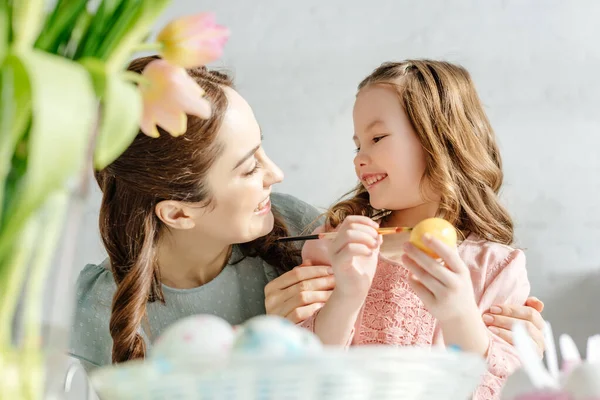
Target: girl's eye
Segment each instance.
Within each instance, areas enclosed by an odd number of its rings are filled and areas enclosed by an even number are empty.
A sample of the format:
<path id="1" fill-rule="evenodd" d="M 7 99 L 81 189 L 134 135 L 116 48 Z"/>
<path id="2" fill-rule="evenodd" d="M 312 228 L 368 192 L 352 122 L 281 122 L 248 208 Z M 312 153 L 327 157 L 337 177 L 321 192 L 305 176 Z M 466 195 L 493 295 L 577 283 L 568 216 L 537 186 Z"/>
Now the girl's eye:
<path id="1" fill-rule="evenodd" d="M 389 135 L 383 135 L 375 137 L 372 139 L 373 143 L 377 143 L 382 139 L 388 136 Z M 356 154 L 357 153 L 360 151 L 360 147 L 358 147 L 354 150 Z"/>

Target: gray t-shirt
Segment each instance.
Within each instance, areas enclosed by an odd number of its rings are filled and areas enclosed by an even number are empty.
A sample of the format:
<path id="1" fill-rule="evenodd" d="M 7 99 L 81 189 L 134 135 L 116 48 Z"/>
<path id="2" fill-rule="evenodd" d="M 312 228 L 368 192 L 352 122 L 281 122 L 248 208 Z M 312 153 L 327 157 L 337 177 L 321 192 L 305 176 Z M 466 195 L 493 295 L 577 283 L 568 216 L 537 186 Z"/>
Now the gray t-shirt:
<path id="1" fill-rule="evenodd" d="M 247 257 L 238 263 L 228 264 L 218 276 L 206 284 L 192 289 L 178 289 L 162 286 L 166 304 L 158 302 L 149 303 L 147 308 L 148 324 L 140 329 L 149 349 L 153 340 L 162 333 L 164 329 L 179 319 L 192 315 L 204 313 L 218 316 L 233 324 L 239 324 L 254 316 L 265 314 L 264 295 L 264 287 L 271 280 L 278 276 L 276 269 L 259 258 Z M 112 340 L 109 330 L 112 300 L 116 287 L 107 259 L 99 265 L 89 264 L 81 272 L 77 282 L 76 305 L 71 341 L 71 355 L 79 359 L 88 371 L 98 366 L 111 364 Z M 315 227 L 320 213 L 317 209 L 292 196 L 273 193 L 271 199 L 273 207 L 284 219 L 291 235 L 298 235 Z M 231 258 L 232 262 L 240 259 L 241 253 L 238 247 L 234 246 Z"/>

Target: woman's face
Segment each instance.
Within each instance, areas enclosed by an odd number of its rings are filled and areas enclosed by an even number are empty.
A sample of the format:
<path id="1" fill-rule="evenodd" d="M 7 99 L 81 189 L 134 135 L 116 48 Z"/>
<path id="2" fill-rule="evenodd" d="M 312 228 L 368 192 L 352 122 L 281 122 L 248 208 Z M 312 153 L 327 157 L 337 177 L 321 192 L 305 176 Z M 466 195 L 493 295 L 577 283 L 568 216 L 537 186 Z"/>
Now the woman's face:
<path id="1" fill-rule="evenodd" d="M 177 226 L 186 228 L 191 234 L 198 235 L 199 240 L 208 237 L 215 241 L 233 244 L 248 242 L 266 235 L 273 229 L 274 219 L 271 209 L 270 196 L 273 185 L 283 180 L 283 173 L 267 156 L 261 145 L 261 132 L 250 105 L 234 90 L 226 86 L 224 90 L 228 100 L 228 108 L 217 136 L 223 151 L 207 173 L 207 185 L 211 202 L 207 207 L 188 206 L 183 208 L 188 222 Z"/>
<path id="2" fill-rule="evenodd" d="M 201 225 L 207 226 L 213 232 L 218 232 L 233 243 L 247 242 L 268 234 L 273 228 L 274 218 L 271 210 L 270 195 L 273 185 L 283 180 L 283 173 L 267 156 L 261 144 L 262 135 L 258 124 L 250 106 L 234 89 L 225 88 L 229 104 L 218 137 L 224 147 L 223 152 L 212 167 L 208 175 L 208 187 L 215 207 L 209 206 L 202 217 Z"/>

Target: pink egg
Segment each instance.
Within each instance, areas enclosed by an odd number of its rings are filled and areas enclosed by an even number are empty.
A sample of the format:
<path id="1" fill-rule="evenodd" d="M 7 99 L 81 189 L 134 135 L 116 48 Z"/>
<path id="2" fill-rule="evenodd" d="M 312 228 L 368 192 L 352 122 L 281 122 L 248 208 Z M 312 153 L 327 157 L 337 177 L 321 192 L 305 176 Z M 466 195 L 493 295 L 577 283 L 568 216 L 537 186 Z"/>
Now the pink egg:
<path id="1" fill-rule="evenodd" d="M 173 359 L 186 358 L 197 356 L 208 357 L 212 356 L 214 357 L 228 354 L 232 346 L 234 339 L 234 330 L 230 324 L 221 318 L 212 315 L 202 314 L 184 318 L 169 326 L 155 342 L 150 353 L 152 357 L 161 357 Z"/>

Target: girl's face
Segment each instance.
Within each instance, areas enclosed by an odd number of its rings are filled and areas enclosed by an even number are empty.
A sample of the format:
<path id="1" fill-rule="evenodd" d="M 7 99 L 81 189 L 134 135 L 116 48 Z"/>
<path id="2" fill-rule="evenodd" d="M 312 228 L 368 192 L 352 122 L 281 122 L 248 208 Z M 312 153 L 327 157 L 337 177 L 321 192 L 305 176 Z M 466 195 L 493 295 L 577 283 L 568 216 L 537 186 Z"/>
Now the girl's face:
<path id="1" fill-rule="evenodd" d="M 424 150 L 401 104 L 396 89 L 384 85 L 372 85 L 362 89 L 358 94 L 354 105 L 353 116 L 355 133 L 354 138 L 357 150 L 357 154 L 354 160 L 356 174 L 370 195 L 370 203 L 375 209 L 402 210 L 414 208 L 424 204 L 420 188 L 426 165 Z"/>

